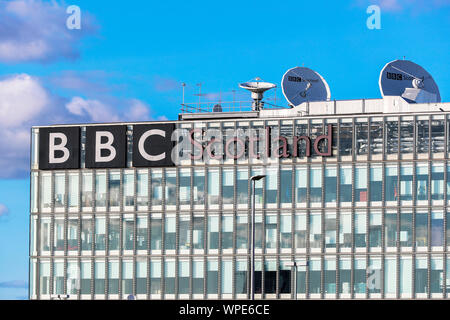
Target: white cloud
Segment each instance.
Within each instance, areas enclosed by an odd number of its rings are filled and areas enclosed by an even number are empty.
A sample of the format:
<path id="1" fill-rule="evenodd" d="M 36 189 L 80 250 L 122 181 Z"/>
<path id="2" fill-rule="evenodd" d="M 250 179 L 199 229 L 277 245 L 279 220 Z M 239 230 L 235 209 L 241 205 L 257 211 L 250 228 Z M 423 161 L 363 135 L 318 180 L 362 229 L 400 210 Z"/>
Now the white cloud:
<path id="1" fill-rule="evenodd" d="M 37 79 L 25 74 L 21 74 L 0 81 L 0 125 L 4 128 L 16 127 L 34 118 L 45 109 L 49 102 L 49 98 L 47 92 L 41 85 Z"/>
<path id="2" fill-rule="evenodd" d="M 25 74 L 11 75 L 0 80 L 0 178 L 11 178 L 26 177 L 29 171 L 30 137 L 31 126 L 55 124 L 85 123 L 100 122 L 141 121 L 151 120 L 150 106 L 137 99 L 121 99 L 110 96 L 90 99 L 81 97 L 81 93 L 68 99 L 52 93 L 44 87 L 42 79 Z"/>
<path id="3" fill-rule="evenodd" d="M 0 218 L 5 216 L 9 214 L 9 210 L 8 209 L 5 205 L 0 203 Z"/>
<path id="4" fill-rule="evenodd" d="M 424 12 L 435 9 L 438 9 L 446 6 L 450 6 L 450 0 L 394 0 L 354 0 L 355 3 L 360 6 L 379 5 L 382 10 L 389 12 L 399 12 L 405 10 L 410 10 L 417 13 Z"/>
<path id="5" fill-rule="evenodd" d="M 16 0 L 12 1 L 0 1 L 0 62 L 9 63 L 32 62 L 47 62 L 57 60 L 61 58 L 74 59 L 80 55 L 77 46 L 80 39 L 88 35 L 95 33 L 97 28 L 94 24 L 93 19 L 87 12 L 82 11 L 82 26 L 81 30 L 69 30 L 66 26 L 66 21 L 69 16 L 66 12 L 66 8 L 61 4 L 55 1 L 31 0 Z"/>

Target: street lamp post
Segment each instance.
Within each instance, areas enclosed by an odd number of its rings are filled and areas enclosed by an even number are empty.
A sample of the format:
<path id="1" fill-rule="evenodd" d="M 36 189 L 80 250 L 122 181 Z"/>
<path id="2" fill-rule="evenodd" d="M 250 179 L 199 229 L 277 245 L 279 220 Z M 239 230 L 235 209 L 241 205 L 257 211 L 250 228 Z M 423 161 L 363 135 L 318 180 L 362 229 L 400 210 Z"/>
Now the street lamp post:
<path id="1" fill-rule="evenodd" d="M 266 177 L 265 175 L 255 175 L 257 176 L 252 176 L 249 180 L 253 182 L 252 189 L 252 206 L 251 229 L 251 263 L 250 286 L 250 299 L 254 301 L 255 287 L 254 275 L 255 271 L 255 199 L 256 181 L 258 181 Z"/>
<path id="2" fill-rule="evenodd" d="M 286 264 L 287 266 L 294 267 L 294 300 L 297 300 L 297 280 L 298 270 L 298 266 L 308 266 L 308 261 L 307 261 L 303 263 L 302 262 L 298 263 L 295 261 L 293 261 Z"/>

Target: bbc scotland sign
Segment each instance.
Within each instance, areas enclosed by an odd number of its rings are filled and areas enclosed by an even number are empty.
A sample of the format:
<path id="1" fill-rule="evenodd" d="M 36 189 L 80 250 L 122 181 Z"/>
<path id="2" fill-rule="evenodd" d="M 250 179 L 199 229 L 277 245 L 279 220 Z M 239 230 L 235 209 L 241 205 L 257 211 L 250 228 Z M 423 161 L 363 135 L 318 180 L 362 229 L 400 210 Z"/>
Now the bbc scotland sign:
<path id="1" fill-rule="evenodd" d="M 178 165 L 184 160 L 192 160 L 208 162 L 214 160 L 253 158 L 261 160 L 267 159 L 294 158 L 302 155 L 309 157 L 313 155 L 325 157 L 332 157 L 332 125 L 326 126 L 326 134 L 316 136 L 313 142 L 310 136 L 295 136 L 288 138 L 271 131 L 270 127 L 258 129 L 231 129 L 224 132 L 218 129 L 176 129 L 175 123 L 141 124 L 133 126 L 133 167 L 169 167 Z M 52 127 L 39 129 L 39 170 L 80 169 L 81 160 L 81 127 Z M 127 164 L 127 125 L 105 126 L 86 126 L 85 155 L 85 168 L 125 168 Z M 299 150 L 299 145 L 303 145 L 303 150 Z"/>

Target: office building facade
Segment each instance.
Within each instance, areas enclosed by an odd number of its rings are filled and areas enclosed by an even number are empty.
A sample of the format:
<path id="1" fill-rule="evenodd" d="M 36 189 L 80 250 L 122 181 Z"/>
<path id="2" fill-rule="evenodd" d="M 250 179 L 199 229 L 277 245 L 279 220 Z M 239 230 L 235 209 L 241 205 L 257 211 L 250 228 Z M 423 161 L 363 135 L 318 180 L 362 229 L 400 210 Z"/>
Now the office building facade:
<path id="1" fill-rule="evenodd" d="M 282 113 L 258 111 L 215 114 L 185 114 L 177 121 L 96 125 L 33 127 L 32 133 L 30 244 L 30 299 L 50 299 L 58 295 L 69 295 L 69 299 L 125 299 L 131 295 L 139 299 L 248 299 L 249 295 L 251 196 L 251 176 L 263 174 L 267 177 L 256 183 L 256 242 L 255 287 L 257 299 L 291 299 L 296 296 L 301 299 L 444 299 L 450 295 L 450 139 L 450 113 L 438 108 L 449 109 L 448 104 L 416 105 L 407 110 L 385 110 L 383 99 L 310 103 L 307 114 L 286 115 Z M 140 144 L 135 135 L 145 125 L 167 125 L 201 135 L 209 129 L 227 133 L 269 128 L 288 142 L 286 155 L 266 162 L 248 156 L 249 145 L 244 143 L 243 157 L 207 161 L 203 158 L 185 159 L 176 164 L 147 166 L 134 157 Z M 89 165 L 89 130 L 118 126 L 124 128 L 123 166 L 101 168 Z M 41 136 L 45 130 L 45 138 L 61 127 L 79 130 L 74 139 L 79 139 L 76 165 L 68 169 L 41 165 L 50 149 Z M 62 159 L 66 152 L 61 146 L 55 154 Z M 316 139 L 328 135 L 321 145 L 314 146 Z M 325 154 L 329 146 L 332 154 Z M 291 267 L 294 260 L 298 268 Z"/>

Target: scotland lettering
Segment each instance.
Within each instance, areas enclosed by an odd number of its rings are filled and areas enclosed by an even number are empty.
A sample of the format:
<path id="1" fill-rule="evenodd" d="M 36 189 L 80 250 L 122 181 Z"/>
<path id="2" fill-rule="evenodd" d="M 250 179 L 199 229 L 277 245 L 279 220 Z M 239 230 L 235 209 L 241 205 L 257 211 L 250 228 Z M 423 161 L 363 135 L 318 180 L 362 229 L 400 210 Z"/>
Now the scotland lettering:
<path id="1" fill-rule="evenodd" d="M 242 129 L 221 131 L 217 129 L 176 129 L 174 123 L 166 124 L 150 124 L 134 125 L 132 136 L 127 136 L 127 126 L 123 125 L 111 126 L 86 126 L 85 143 L 81 141 L 81 127 L 63 127 L 41 128 L 39 138 L 39 168 L 43 170 L 64 169 L 79 169 L 83 159 L 86 168 L 127 168 L 127 154 L 132 146 L 132 161 L 134 167 L 167 167 L 180 165 L 185 161 L 198 161 L 208 163 L 220 161 L 256 159 L 264 162 L 272 160 L 304 156 L 309 157 L 313 155 L 325 157 L 332 157 L 332 125 L 328 125 L 324 134 L 318 136 L 313 139 L 308 136 L 296 136 L 286 137 L 279 134 L 278 130 L 273 130 L 269 127 L 258 129 Z"/>

